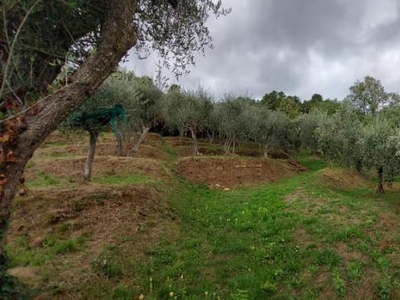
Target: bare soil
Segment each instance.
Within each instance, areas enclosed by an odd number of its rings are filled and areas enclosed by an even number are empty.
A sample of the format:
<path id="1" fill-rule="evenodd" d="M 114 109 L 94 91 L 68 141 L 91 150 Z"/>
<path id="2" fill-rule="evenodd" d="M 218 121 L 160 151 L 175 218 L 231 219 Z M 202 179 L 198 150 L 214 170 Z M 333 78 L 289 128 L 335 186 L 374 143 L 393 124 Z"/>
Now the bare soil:
<path id="1" fill-rule="evenodd" d="M 201 183 L 213 189 L 229 189 L 241 186 L 246 186 L 261 183 L 274 182 L 292 175 L 299 171 L 304 171 L 304 168 L 292 163 L 285 161 L 264 160 L 234 157 L 234 159 L 229 158 L 211 157 L 192 157 L 179 160 L 177 166 L 177 170 L 179 175 L 195 183 Z"/>

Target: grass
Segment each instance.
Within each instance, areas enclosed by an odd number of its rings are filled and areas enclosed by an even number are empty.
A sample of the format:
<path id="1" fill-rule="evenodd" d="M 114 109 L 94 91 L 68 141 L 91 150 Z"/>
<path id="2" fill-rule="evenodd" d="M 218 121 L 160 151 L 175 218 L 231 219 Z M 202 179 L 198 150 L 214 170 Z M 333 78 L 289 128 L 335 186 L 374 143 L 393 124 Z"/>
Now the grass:
<path id="1" fill-rule="evenodd" d="M 106 176 L 93 176 L 92 181 L 93 182 L 98 184 L 109 185 L 121 185 L 134 184 L 147 183 L 152 181 L 154 180 L 145 175 L 128 175 L 123 176 L 115 175 L 108 175 Z"/>
<path id="2" fill-rule="evenodd" d="M 397 193 L 390 191 L 378 198 L 370 188 L 356 186 L 349 188 L 320 185 L 319 174 L 328 164 L 317 158 L 302 154 L 299 158 L 308 171 L 275 183 L 223 191 L 211 190 L 203 185 L 193 184 L 177 177 L 173 179 L 173 187 L 169 188 L 166 197 L 170 212 L 164 214 L 175 222 L 179 229 L 173 234 L 163 234 L 157 243 L 146 243 L 121 229 L 121 235 L 89 254 L 85 254 L 90 244 L 90 236 L 72 236 L 68 221 L 58 226 L 58 231 L 46 234 L 43 248 L 32 248 L 24 236 L 19 237 L 9 248 L 11 267 L 31 266 L 40 268 L 41 276 L 36 282 L 35 292 L 50 299 L 63 295 L 79 295 L 84 298 L 101 299 L 172 299 L 395 299 L 400 297 L 400 235 L 398 231 L 400 206 Z M 50 279 L 59 271 L 50 267 L 55 261 L 78 254 L 85 257 L 87 267 L 81 276 L 86 280 L 71 287 L 66 282 L 55 282 Z M 94 177 L 93 181 L 98 184 L 113 185 L 145 184 L 153 180 L 145 175 L 133 175 L 121 177 L 112 174 L 108 176 Z M 147 236 L 155 229 L 158 221 L 147 219 L 138 230 Z M 170 167 L 178 157 L 174 148 L 164 145 L 169 156 L 165 166 Z M 43 175 L 39 185 L 57 185 Z M 62 269 L 69 270 L 65 264 Z"/>

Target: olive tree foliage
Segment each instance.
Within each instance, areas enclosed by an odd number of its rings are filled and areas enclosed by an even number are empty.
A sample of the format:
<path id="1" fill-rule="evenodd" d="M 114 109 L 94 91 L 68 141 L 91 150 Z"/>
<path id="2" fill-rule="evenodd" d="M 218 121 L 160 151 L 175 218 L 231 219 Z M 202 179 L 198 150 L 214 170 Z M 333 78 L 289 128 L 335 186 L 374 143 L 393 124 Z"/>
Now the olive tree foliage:
<path id="1" fill-rule="evenodd" d="M 226 94 L 219 105 L 215 106 L 216 113 L 214 117 L 219 119 L 219 126 L 218 130 L 220 137 L 224 142 L 225 155 L 234 155 L 237 141 L 246 136 L 246 116 L 245 111 L 251 104 L 242 97 L 236 97 L 230 94 Z"/>
<path id="2" fill-rule="evenodd" d="M 221 121 L 219 117 L 220 114 L 219 107 L 217 107 L 221 105 L 221 102 L 213 102 L 212 106 L 213 106 L 207 119 L 207 122 L 205 130 L 210 144 L 214 142 L 216 137 L 218 137 L 219 131 L 219 129 Z"/>
<path id="3" fill-rule="evenodd" d="M 88 98 L 94 94 L 108 76 L 115 71 L 119 62 L 134 45 L 140 54 L 155 50 L 165 62 L 167 67 L 172 57 L 171 69 L 178 75 L 186 71 L 186 67 L 193 62 L 194 52 L 202 52 L 207 48 L 212 46 L 209 31 L 206 25 L 207 18 L 211 15 L 226 15 L 229 11 L 221 7 L 221 1 L 203 0 L 69 0 L 61 1 L 39 0 L 28 0 L 22 1 L 6 0 L 1 2 L 0 33 L 0 137 L 1 141 L 0 160 L 0 265 L 3 265 L 4 255 L 3 249 L 4 235 L 10 215 L 11 202 L 17 190 L 26 164 L 34 152 L 50 133 Z M 73 67 L 73 72 L 63 72 L 65 66 Z"/>
<path id="4" fill-rule="evenodd" d="M 125 105 L 121 105 L 122 100 L 132 99 L 132 90 L 120 84 L 121 80 L 114 81 L 117 75 L 111 75 L 102 85 L 97 92 L 82 105 L 65 121 L 60 126 L 61 131 L 68 134 L 70 131 L 83 130 L 89 132 L 89 146 L 87 159 L 84 167 L 83 178 L 86 181 L 90 181 L 96 151 L 97 141 L 100 132 L 109 130 L 111 126 L 114 135 L 118 138 L 127 124 Z M 118 110 L 124 115 L 118 117 Z M 117 122 L 120 118 L 124 122 Z M 122 123 L 119 127 L 117 123 Z"/>
<path id="5" fill-rule="evenodd" d="M 387 120 L 381 118 L 377 118 L 372 120 L 369 124 L 363 126 L 359 136 L 358 145 L 362 159 L 361 162 L 363 171 L 367 172 L 371 171 L 376 173 L 378 179 L 376 191 L 378 195 L 384 193 L 384 182 L 392 182 L 395 176 L 400 174 L 400 157 L 398 154 L 398 145 L 400 134 L 399 129 L 395 127 Z"/>
<path id="6" fill-rule="evenodd" d="M 193 140 L 193 155 L 199 155 L 197 136 L 198 132 L 205 129 L 209 123 L 208 121 L 213 108 L 212 101 L 212 97 L 205 91 L 199 88 L 196 92 L 182 91 L 179 89 L 173 89 L 168 92 L 164 106 L 164 116 L 167 126 L 178 129 L 180 137 L 180 142 L 182 145 L 182 135 L 189 130 Z"/>
<path id="7" fill-rule="evenodd" d="M 264 153 L 264 157 L 268 157 L 272 150 L 276 153 L 283 152 L 286 156 L 290 157 L 289 151 L 293 150 L 297 151 L 298 137 L 297 123 L 289 119 L 285 113 L 281 111 L 272 111 L 263 106 L 253 106 L 247 112 L 248 118 L 252 120 L 252 124 L 250 124 L 250 135 L 254 141 L 258 142 L 263 149 Z"/>
<path id="8" fill-rule="evenodd" d="M 188 112 L 188 108 L 190 108 L 187 104 L 187 96 L 181 89 L 177 87 L 169 90 L 166 95 L 165 100 L 163 104 L 163 114 L 166 126 L 171 130 L 173 129 L 177 129 L 179 133 L 180 141 L 180 145 L 182 145 L 182 139 L 187 129 L 186 116 Z"/>
<path id="9" fill-rule="evenodd" d="M 328 118 L 328 114 L 326 111 L 318 110 L 313 110 L 309 113 L 300 115 L 297 119 L 299 130 L 299 137 L 302 149 L 310 149 L 312 153 L 318 153 L 318 141 L 316 135 L 316 131 L 320 125 L 324 120 Z"/>
<path id="10" fill-rule="evenodd" d="M 360 114 L 345 103 L 337 113 L 320 120 L 320 126 L 317 128 L 316 133 L 319 148 L 325 158 L 336 161 L 363 174 L 375 173 L 378 177 L 376 192 L 381 195 L 384 191 L 383 186 L 384 182 L 391 182 L 395 176 L 400 174 L 399 140 L 400 134 L 398 127 L 394 126 L 390 121 L 381 117 L 373 118 L 360 118 Z"/>
<path id="11" fill-rule="evenodd" d="M 192 102 L 192 108 L 187 121 L 189 126 L 188 127 L 191 133 L 194 143 L 194 148 L 193 152 L 195 156 L 200 154 L 198 148 L 197 135 L 199 131 L 205 131 L 210 124 L 210 116 L 212 115 L 213 105 L 213 99 L 212 95 L 200 88 L 193 93 L 190 93 L 189 101 Z"/>
<path id="12" fill-rule="evenodd" d="M 134 132 L 138 133 L 135 143 L 129 154 L 135 155 L 150 129 L 156 124 L 158 119 L 162 114 L 162 103 L 164 100 L 164 93 L 156 86 L 151 78 L 147 77 L 134 77 L 132 88 L 135 96 L 131 102 L 126 104 L 127 110 L 129 115 L 128 122 L 129 126 L 127 134 Z"/>
<path id="13" fill-rule="evenodd" d="M 163 92 L 155 86 L 152 79 L 146 76 L 140 77 L 135 76 L 133 72 L 118 71 L 110 76 L 102 85 L 96 93 L 90 98 L 72 115 L 72 119 L 77 115 L 86 114 L 99 109 L 112 107 L 119 104 L 123 107 L 127 115 L 127 123 L 119 122 L 119 129 L 115 132 L 118 144 L 116 152 L 118 156 L 134 155 L 138 150 L 141 143 L 142 143 L 151 127 L 155 124 L 157 118 L 161 113 L 161 102 L 164 96 Z M 129 146 L 134 143 L 133 147 Z"/>
<path id="14" fill-rule="evenodd" d="M 358 142 L 358 137 L 361 131 L 362 125 L 359 114 L 348 104 L 343 104 L 336 114 L 320 119 L 320 123 L 315 132 L 318 143 L 318 148 L 323 157 L 331 161 L 336 161 L 348 167 L 354 167 L 357 171 L 361 171 L 362 166 L 361 161 L 361 153 Z"/>

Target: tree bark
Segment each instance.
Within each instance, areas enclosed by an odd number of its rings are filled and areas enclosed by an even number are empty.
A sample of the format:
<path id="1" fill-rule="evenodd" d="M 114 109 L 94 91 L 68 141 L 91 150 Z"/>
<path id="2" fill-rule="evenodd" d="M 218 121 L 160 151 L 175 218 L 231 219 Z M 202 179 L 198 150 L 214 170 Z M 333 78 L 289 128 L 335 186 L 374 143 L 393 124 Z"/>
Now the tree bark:
<path id="1" fill-rule="evenodd" d="M 383 173 L 383 166 L 380 166 L 378 169 L 378 183 L 376 191 L 377 194 L 380 195 L 384 193 L 383 180 L 384 182 Z"/>
<path id="2" fill-rule="evenodd" d="M 183 142 L 183 140 L 184 130 L 179 129 L 179 145 L 182 146 Z"/>
<path id="3" fill-rule="evenodd" d="M 268 158 L 268 152 L 269 148 L 268 145 L 265 145 L 264 148 L 264 158 Z"/>
<path id="4" fill-rule="evenodd" d="M 191 133 L 194 145 L 193 143 L 193 154 L 194 156 L 201 155 L 198 150 L 198 143 L 197 139 L 196 130 L 193 126 L 189 127 L 189 129 Z"/>
<path id="5" fill-rule="evenodd" d="M 143 127 L 142 130 L 142 132 L 139 138 L 136 142 L 133 148 L 132 149 L 132 153 L 134 156 L 137 152 L 140 146 L 144 140 L 147 134 L 150 129 L 150 127 Z"/>
<path id="6" fill-rule="evenodd" d="M 89 147 L 87 160 L 85 164 L 84 173 L 83 177 L 85 181 L 91 181 L 91 177 L 93 164 L 95 156 L 97 140 L 99 133 L 99 132 L 90 131 L 89 134 L 90 134 Z"/>
<path id="7" fill-rule="evenodd" d="M 137 6 L 137 0 L 110 0 L 110 8 L 107 12 L 105 23 L 101 30 L 101 40 L 95 53 L 85 62 L 72 79 L 71 83 L 39 101 L 26 112 L 11 118 L 7 121 L 3 120 L 0 135 L 0 259 L 0 263 L 5 262 L 4 246 L 6 229 L 10 216 L 11 202 L 18 189 L 20 179 L 23 173 L 26 164 L 34 152 L 51 132 L 91 95 L 97 90 L 102 83 L 117 67 L 119 62 L 129 49 L 136 44 L 137 39 L 132 25 Z M 4 128 L 13 128 L 12 132 L 4 130 Z"/>
<path id="8" fill-rule="evenodd" d="M 232 154 L 230 149 L 232 144 L 232 140 L 229 138 L 227 138 L 224 143 L 225 156 L 226 155 L 230 155 Z"/>

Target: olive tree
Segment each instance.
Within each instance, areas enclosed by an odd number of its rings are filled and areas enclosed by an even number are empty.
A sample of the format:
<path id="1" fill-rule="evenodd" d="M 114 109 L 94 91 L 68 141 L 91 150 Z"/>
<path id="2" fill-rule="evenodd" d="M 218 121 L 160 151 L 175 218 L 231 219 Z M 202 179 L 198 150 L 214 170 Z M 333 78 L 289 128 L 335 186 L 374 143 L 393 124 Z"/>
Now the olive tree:
<path id="1" fill-rule="evenodd" d="M 193 63 L 195 51 L 204 51 L 211 43 L 211 37 L 205 24 L 210 12 L 216 15 L 227 14 L 228 10 L 222 9 L 220 1 L 204 0 L 189 0 L 185 1 L 169 0 L 76 0 L 54 1 L 27 0 L 25 1 L 3 1 L 1 5 L 0 32 L 1 47 L 0 52 L 0 186 L 0 265 L 4 265 L 4 235 L 10 215 L 11 202 L 16 192 L 26 164 L 35 151 L 50 133 L 88 98 L 95 93 L 102 83 L 116 68 L 129 49 L 135 46 L 140 56 L 156 49 L 164 61 L 178 75 L 186 70 L 187 66 Z M 63 72 L 63 66 L 72 66 L 73 72 Z"/>
<path id="2" fill-rule="evenodd" d="M 189 112 L 191 108 L 188 99 L 188 95 L 182 92 L 180 88 L 173 88 L 168 91 L 166 95 L 165 100 L 163 104 L 163 114 L 165 121 L 166 125 L 170 130 L 173 128 L 178 130 L 179 134 L 179 140 L 181 146 L 182 144 L 182 139 L 187 129 L 188 125 L 186 121 L 186 116 Z"/>
<path id="3" fill-rule="evenodd" d="M 206 91 L 199 89 L 194 92 L 176 90 L 168 93 L 166 99 L 164 112 L 164 116 L 167 124 L 171 126 L 175 126 L 179 130 L 181 139 L 185 130 L 190 131 L 193 141 L 193 154 L 199 156 L 197 136 L 199 130 L 203 130 L 206 128 L 211 111 L 213 107 L 210 95 Z"/>
<path id="4" fill-rule="evenodd" d="M 133 131 L 136 128 L 139 133 L 133 148 L 130 150 L 132 154 L 136 154 L 141 144 L 144 140 L 151 127 L 155 125 L 158 117 L 162 114 L 162 102 L 164 99 L 164 93 L 156 86 L 151 78 L 147 77 L 138 77 L 133 79 L 133 86 L 131 87 L 133 91 L 133 101 L 129 101 L 126 105 L 129 116 L 128 123 L 130 126 L 129 131 Z"/>
<path id="5" fill-rule="evenodd" d="M 377 178 L 377 184 L 376 191 L 378 195 L 384 193 L 384 182 L 392 182 L 395 176 L 400 174 L 400 156 L 397 154 L 398 150 L 398 143 L 400 131 L 386 120 L 381 118 L 376 118 L 370 123 L 362 127 L 358 141 L 362 159 L 362 166 L 363 170 L 376 172 Z"/>
<path id="6" fill-rule="evenodd" d="M 320 124 L 324 120 L 328 117 L 327 112 L 318 110 L 314 110 L 309 113 L 300 115 L 297 120 L 299 128 L 299 136 L 302 149 L 310 149 L 312 153 L 318 152 L 318 141 L 316 135 L 316 131 Z"/>
<path id="7" fill-rule="evenodd" d="M 391 182 L 395 176 L 400 174 L 400 158 L 398 151 L 400 131 L 390 121 L 383 118 L 359 119 L 359 114 L 354 110 L 349 107 L 344 105 L 336 114 L 321 120 L 320 125 L 316 131 L 320 150 L 326 158 L 337 161 L 348 167 L 356 169 L 359 173 L 374 172 L 377 176 L 377 186 L 376 191 L 378 195 L 384 193 L 384 182 Z"/>
<path id="8" fill-rule="evenodd" d="M 268 157 L 270 150 L 282 150 L 285 140 L 287 136 L 289 127 L 288 126 L 289 122 L 286 114 L 280 111 L 272 111 L 263 107 L 254 106 L 250 108 L 247 112 L 248 118 L 252 120 L 252 124 L 250 124 L 250 136 L 257 142 L 262 146 L 264 153 L 264 157 Z"/>
<path id="9" fill-rule="evenodd" d="M 220 136 L 224 141 L 224 145 L 225 155 L 234 155 L 237 141 L 245 134 L 246 127 L 245 124 L 246 120 L 244 112 L 249 105 L 249 103 L 233 96 L 234 95 L 226 95 L 222 101 L 219 105 L 215 107 L 216 113 L 216 117 L 220 120 L 218 129 Z"/>
<path id="10" fill-rule="evenodd" d="M 343 104 L 336 114 L 321 119 L 318 127 L 315 132 L 318 143 L 318 149 L 325 158 L 332 161 L 336 161 L 348 167 L 354 167 L 357 171 L 361 171 L 362 167 L 362 155 L 359 146 L 358 140 L 362 125 L 359 114 L 347 104 Z"/>

